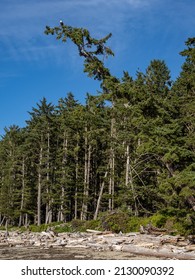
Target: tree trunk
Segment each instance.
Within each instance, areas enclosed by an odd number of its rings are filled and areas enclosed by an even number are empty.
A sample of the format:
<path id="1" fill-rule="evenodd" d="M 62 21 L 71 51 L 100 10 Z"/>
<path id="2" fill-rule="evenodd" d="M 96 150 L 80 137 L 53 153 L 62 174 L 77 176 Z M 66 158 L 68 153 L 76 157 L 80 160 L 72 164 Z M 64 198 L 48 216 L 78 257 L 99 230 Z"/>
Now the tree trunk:
<path id="1" fill-rule="evenodd" d="M 126 151 L 126 168 L 125 181 L 125 185 L 128 190 L 129 185 L 130 186 L 134 202 L 135 214 L 135 216 L 138 216 L 138 209 L 137 204 L 135 191 L 133 182 L 132 169 L 130 163 L 130 153 L 129 144 L 127 144 Z"/>
<path id="2" fill-rule="evenodd" d="M 25 184 L 25 161 L 23 156 L 22 163 L 22 184 L 21 197 L 20 212 L 19 222 L 18 226 L 20 227 L 22 225 L 23 213 L 22 213 L 24 205 L 24 200 Z"/>
<path id="3" fill-rule="evenodd" d="M 110 195 L 109 202 L 109 211 L 110 211 L 114 209 L 114 200 L 115 182 L 114 178 L 115 176 L 115 152 L 113 147 L 114 141 L 112 140 L 116 137 L 115 126 L 115 118 L 112 118 L 111 123 L 111 140 L 110 157 L 110 172 L 109 189 L 109 197 Z"/>
<path id="4" fill-rule="evenodd" d="M 42 177 L 41 172 L 42 164 L 43 152 L 43 148 L 41 143 L 41 145 L 39 155 L 39 159 L 38 176 L 38 187 L 37 204 L 37 224 L 38 226 L 41 225 L 41 198 L 42 182 Z"/>
<path id="5" fill-rule="evenodd" d="M 90 176 L 90 172 L 91 154 L 91 144 L 88 144 L 87 127 L 85 127 L 86 136 L 85 137 L 85 161 L 84 178 L 84 186 L 83 199 L 81 215 L 81 220 L 86 220 L 87 218 L 88 204 L 89 188 Z"/>
<path id="6" fill-rule="evenodd" d="M 129 179 L 130 165 L 130 155 L 129 150 L 129 146 L 127 143 L 126 152 L 126 167 L 125 182 L 125 186 L 127 187 L 129 183 Z"/>
<path id="7" fill-rule="evenodd" d="M 5 234 L 7 238 L 9 236 L 8 227 L 9 222 L 9 218 L 6 218 L 5 228 L 6 232 Z"/>
<path id="8" fill-rule="evenodd" d="M 28 215 L 26 212 L 25 217 L 24 223 L 25 227 L 28 227 L 29 226 Z"/>
<path id="9" fill-rule="evenodd" d="M 134 186 L 133 182 L 133 178 L 131 168 L 130 169 L 130 179 L 129 183 L 131 187 L 131 191 L 133 196 L 134 203 L 135 213 L 134 211 L 135 216 L 138 216 L 139 213 L 137 203 L 136 195 Z"/>
<path id="10" fill-rule="evenodd" d="M 79 163 L 79 158 L 78 156 L 79 144 L 77 140 L 76 150 L 76 154 L 75 159 L 76 163 L 75 170 L 75 180 L 76 178 L 75 187 L 75 200 L 74 219 L 77 219 L 78 207 L 78 179 Z"/>
<path id="11" fill-rule="evenodd" d="M 51 205 L 50 190 L 49 186 L 50 182 L 50 137 L 49 128 L 48 126 L 47 141 L 47 160 L 46 171 L 47 169 L 46 178 L 46 194 L 47 196 L 46 201 L 45 218 L 45 224 L 52 222 L 52 210 Z"/>
<path id="12" fill-rule="evenodd" d="M 63 149 L 62 167 L 62 177 L 61 194 L 61 203 L 60 207 L 59 220 L 64 222 L 65 220 L 65 213 L 64 215 L 65 209 L 65 188 L 66 172 L 67 157 L 68 141 L 67 137 L 66 132 L 64 132 Z"/>
<path id="13" fill-rule="evenodd" d="M 102 197 L 105 184 L 105 180 L 104 180 L 103 181 L 100 187 L 100 191 L 99 196 L 97 202 L 96 209 L 94 214 L 94 218 L 92 219 L 96 220 L 98 215 L 100 206 L 101 200 Z M 108 172 L 107 170 L 104 176 L 104 179 L 105 179 L 106 179 Z"/>

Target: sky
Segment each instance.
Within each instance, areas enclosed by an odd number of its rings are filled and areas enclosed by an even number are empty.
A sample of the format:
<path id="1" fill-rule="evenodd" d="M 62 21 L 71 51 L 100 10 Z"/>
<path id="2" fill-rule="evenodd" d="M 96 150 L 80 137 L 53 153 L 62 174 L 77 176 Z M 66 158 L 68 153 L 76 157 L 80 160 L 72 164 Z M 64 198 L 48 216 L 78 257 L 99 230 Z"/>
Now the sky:
<path id="1" fill-rule="evenodd" d="M 83 27 L 88 29 L 93 37 L 100 38 L 111 32 L 113 36 L 108 40 L 108 45 L 114 51 L 115 55 L 106 61 L 106 66 L 110 69 L 112 74 L 118 77 L 122 77 L 124 71 L 128 71 L 130 75 L 134 77 L 137 70 L 144 72 L 152 59 L 160 59 L 165 61 L 171 72 L 171 76 L 174 81 L 178 76 L 184 59 L 179 54 L 185 47 L 185 41 L 190 37 L 195 37 L 195 0 L 189 0 L 70 0 L 0 0 L 0 122 L 0 136 L 4 135 L 4 128 L 12 125 L 25 126 L 25 121 L 29 119 L 29 112 L 45 97 L 47 101 L 57 105 L 59 99 L 65 97 L 68 92 L 72 92 L 79 102 L 84 103 L 87 92 L 95 95 L 100 88 L 100 84 L 87 76 L 83 71 L 83 60 L 78 54 L 76 47 L 70 43 L 65 44 L 56 40 L 54 36 L 45 36 L 44 31 L 46 25 L 52 27 L 60 25 L 58 21 L 63 20 L 64 24 L 76 27 Z"/>

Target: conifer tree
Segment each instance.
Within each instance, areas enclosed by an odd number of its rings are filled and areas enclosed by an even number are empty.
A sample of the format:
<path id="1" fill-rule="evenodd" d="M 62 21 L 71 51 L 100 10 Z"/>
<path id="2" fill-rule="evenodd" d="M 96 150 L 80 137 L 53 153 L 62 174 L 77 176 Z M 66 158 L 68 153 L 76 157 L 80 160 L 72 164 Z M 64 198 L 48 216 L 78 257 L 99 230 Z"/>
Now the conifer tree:
<path id="1" fill-rule="evenodd" d="M 194 232 L 195 208 L 195 190 L 194 186 L 195 176 L 195 97 L 195 38 L 189 38 L 186 43 L 186 49 L 180 53 L 186 58 L 179 76 L 172 85 L 169 69 L 164 61 L 155 59 L 151 61 L 145 72 L 137 72 L 135 80 L 125 70 L 121 79 L 114 77 L 104 63 L 104 58 L 114 54 L 107 44 L 110 34 L 101 39 L 93 38 L 87 29 L 70 27 L 60 22 L 59 26 L 52 28 L 47 26 L 44 33 L 54 35 L 65 43 L 69 38 L 78 49 L 78 53 L 84 60 L 84 71 L 92 78 L 100 81 L 102 92 L 95 96 L 86 94 L 86 104 L 80 104 L 71 92 L 65 97 L 60 99 L 56 107 L 43 98 L 32 110 L 26 127 L 22 129 L 16 126 L 12 126 L 5 130 L 5 135 L 0 141 L 0 224 L 25 225 L 32 223 L 40 225 L 43 223 L 47 224 L 53 221 L 66 222 L 76 219 L 86 220 L 97 219 L 99 214 L 104 211 L 121 210 L 131 215 L 140 216 L 149 216 L 160 212 L 164 220 L 174 215 L 174 221 L 180 221 L 187 232 Z"/>
<path id="2" fill-rule="evenodd" d="M 47 101 L 44 97 L 37 106 L 39 108 L 33 108 L 29 114 L 31 115 L 31 120 L 27 121 L 28 125 L 29 133 L 31 137 L 31 148 L 34 153 L 32 160 L 36 164 L 36 168 L 37 188 L 37 224 L 40 225 L 43 221 L 43 216 L 46 223 L 51 222 L 52 220 L 52 205 L 53 201 L 52 196 L 52 180 L 51 176 L 52 164 L 52 153 L 51 148 L 52 132 L 53 112 L 54 108 L 52 104 L 47 102 Z M 45 208 L 45 212 L 43 215 L 41 210 L 44 204 Z"/>
<path id="3" fill-rule="evenodd" d="M 177 99 L 173 101 L 176 102 L 179 113 L 178 119 L 182 132 L 182 137 L 179 144 L 180 144 L 179 150 L 180 154 L 179 163 L 179 172 L 176 177 L 174 181 L 174 185 L 180 198 L 179 199 L 180 207 L 186 207 L 186 201 L 189 207 L 193 210 L 195 209 L 195 204 L 194 200 L 195 196 L 194 179 L 195 181 L 194 172 L 195 150 L 194 140 L 195 140 L 195 78 L 195 38 L 189 38 L 186 42 L 187 49 L 186 49 L 179 54 L 187 58 L 182 66 L 182 70 L 180 74 L 173 87 L 173 90 Z"/>
<path id="4" fill-rule="evenodd" d="M 56 168 L 58 170 L 56 173 L 56 182 L 60 187 L 60 192 L 58 192 L 58 197 L 60 197 L 60 203 L 58 216 L 58 220 L 62 221 L 69 220 L 73 218 L 77 218 L 79 205 L 78 198 L 79 197 L 78 192 L 80 192 L 81 177 L 82 161 L 79 160 L 79 156 L 82 150 L 81 141 L 83 124 L 82 120 L 83 108 L 74 97 L 73 93 L 68 93 L 67 97 L 59 100 L 57 108 L 57 118 L 58 128 L 57 132 L 58 136 L 58 140 Z"/>
<path id="5" fill-rule="evenodd" d="M 20 172 L 19 153 L 18 148 L 21 140 L 20 135 L 20 129 L 17 125 L 13 125 L 8 128 L 5 128 L 6 135 L 3 138 L 1 145 L 1 176 L 0 207 L 0 211 L 2 218 L 5 222 L 13 225 L 15 221 L 19 216 L 20 191 L 21 183 L 19 176 Z"/>

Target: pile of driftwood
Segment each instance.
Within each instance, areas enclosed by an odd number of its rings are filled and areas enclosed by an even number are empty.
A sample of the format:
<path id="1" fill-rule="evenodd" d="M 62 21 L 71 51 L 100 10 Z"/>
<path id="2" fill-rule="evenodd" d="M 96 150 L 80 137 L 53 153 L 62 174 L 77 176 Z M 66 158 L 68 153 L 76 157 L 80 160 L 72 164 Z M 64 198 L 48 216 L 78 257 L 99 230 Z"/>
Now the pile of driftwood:
<path id="1" fill-rule="evenodd" d="M 51 229 L 40 233 L 13 231 L 6 235 L 6 231 L 0 231 L 0 247 L 12 246 L 26 248 L 30 247 L 51 248 L 83 248 L 89 249 L 92 251 L 115 251 L 128 252 L 137 255 L 158 257 L 165 259 L 195 259 L 195 242 L 194 237 L 185 238 L 180 236 L 173 236 L 167 235 L 163 232 L 154 228 L 147 228 L 141 227 L 140 232 L 123 234 L 123 233 L 116 234 L 111 232 L 92 230 L 88 229 L 87 232 L 79 233 L 56 233 Z"/>

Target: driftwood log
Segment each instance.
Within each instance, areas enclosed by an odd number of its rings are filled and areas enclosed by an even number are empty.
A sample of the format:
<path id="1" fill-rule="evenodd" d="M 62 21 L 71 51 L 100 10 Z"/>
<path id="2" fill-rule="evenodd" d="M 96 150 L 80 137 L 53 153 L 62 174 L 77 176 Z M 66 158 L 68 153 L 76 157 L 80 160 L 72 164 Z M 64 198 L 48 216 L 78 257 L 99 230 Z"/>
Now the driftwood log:
<path id="1" fill-rule="evenodd" d="M 124 247 L 123 245 L 122 251 L 125 252 L 132 253 L 136 255 L 149 256 L 151 256 L 166 259 L 170 259 L 187 260 L 195 260 L 195 254 L 185 253 L 176 253 L 172 252 L 168 249 L 164 248 L 157 250 L 150 249 L 136 246 L 132 245 L 125 245 Z"/>
<path id="2" fill-rule="evenodd" d="M 160 228 L 158 228 L 151 225 L 153 224 L 149 224 L 146 226 L 140 225 L 140 233 L 143 234 L 150 234 L 159 235 L 164 234 L 168 231 L 166 229 Z"/>
<path id="3" fill-rule="evenodd" d="M 142 234 L 138 232 L 133 232 L 125 234 L 116 234 L 109 231 L 97 231 L 89 229 L 85 232 L 67 233 L 55 233 L 52 229 L 45 232 L 38 233 L 30 232 L 10 231 L 8 236 L 5 231 L 0 231 L 0 256 L 1 260 L 3 257 L 1 250 L 5 250 L 5 248 L 14 247 L 30 250 L 33 248 L 47 249 L 52 248 L 56 248 L 62 250 L 70 249 L 74 250 L 78 248 L 86 249 L 91 252 L 100 251 L 112 251 L 112 253 L 124 252 L 125 256 L 130 255 L 146 257 L 152 257 L 162 259 L 172 259 L 195 260 L 195 251 L 194 236 L 187 238 L 180 236 L 171 236 L 164 233 L 162 235 L 156 228 L 152 228 L 156 234 L 154 234 L 147 232 L 147 234 Z"/>

